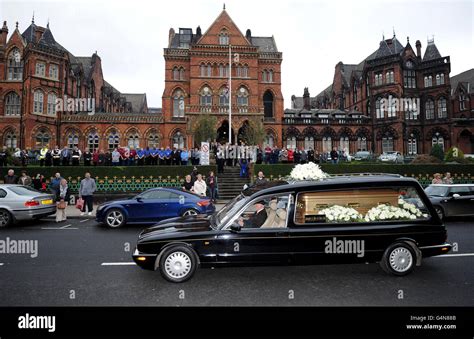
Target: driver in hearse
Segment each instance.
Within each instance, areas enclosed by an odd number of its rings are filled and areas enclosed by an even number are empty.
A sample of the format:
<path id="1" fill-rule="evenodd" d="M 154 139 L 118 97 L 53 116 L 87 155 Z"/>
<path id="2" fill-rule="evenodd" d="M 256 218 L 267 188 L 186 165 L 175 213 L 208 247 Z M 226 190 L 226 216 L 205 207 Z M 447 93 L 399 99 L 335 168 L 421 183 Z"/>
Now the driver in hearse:
<path id="1" fill-rule="evenodd" d="M 264 201 L 260 201 L 256 203 L 255 202 L 254 206 L 256 210 L 253 215 L 252 214 L 249 218 L 245 219 L 241 217 L 238 222 L 239 225 L 245 228 L 258 228 L 262 226 L 265 222 L 267 218 L 267 214 Z"/>

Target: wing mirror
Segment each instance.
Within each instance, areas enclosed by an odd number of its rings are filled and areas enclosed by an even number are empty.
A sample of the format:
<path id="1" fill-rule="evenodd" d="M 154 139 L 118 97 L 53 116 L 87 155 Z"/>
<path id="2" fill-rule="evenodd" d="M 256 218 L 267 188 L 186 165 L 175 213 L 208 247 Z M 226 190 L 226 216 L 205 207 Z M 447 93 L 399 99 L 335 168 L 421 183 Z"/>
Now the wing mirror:
<path id="1" fill-rule="evenodd" d="M 230 231 L 233 232 L 240 232 L 242 227 L 238 224 L 232 224 L 230 227 Z"/>
<path id="2" fill-rule="evenodd" d="M 456 199 L 460 197 L 460 195 L 456 193 L 451 196 L 453 197 L 451 198 Z"/>
<path id="3" fill-rule="evenodd" d="M 143 198 L 141 197 L 136 197 L 137 202 L 143 202 Z"/>

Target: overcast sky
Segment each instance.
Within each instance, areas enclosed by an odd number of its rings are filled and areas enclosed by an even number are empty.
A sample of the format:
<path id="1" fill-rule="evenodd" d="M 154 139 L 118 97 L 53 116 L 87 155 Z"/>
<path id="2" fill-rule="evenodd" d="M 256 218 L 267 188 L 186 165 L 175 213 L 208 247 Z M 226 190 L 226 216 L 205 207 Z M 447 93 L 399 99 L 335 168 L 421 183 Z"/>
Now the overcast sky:
<path id="1" fill-rule="evenodd" d="M 282 87 L 286 108 L 290 107 L 291 94 L 302 96 L 304 87 L 308 87 L 312 97 L 332 83 L 335 65 L 340 61 L 347 63 L 358 63 L 378 48 L 383 32 L 386 38 L 392 37 L 394 28 L 398 39 L 404 46 L 408 35 L 413 49 L 416 40 L 420 39 L 424 53 L 427 37 L 434 36 L 435 42 L 442 56 L 451 56 L 451 77 L 474 66 L 473 16 L 474 8 L 472 0 L 436 1 L 417 0 L 405 1 L 367 0 L 363 1 L 307 0 L 227 0 L 226 6 L 227 11 L 243 33 L 250 27 L 253 36 L 274 36 L 279 50 L 283 52 Z M 210 0 L 151 1 L 143 0 L 58 0 L 46 1 L 0 0 L 0 20 L 7 20 L 11 35 L 18 20 L 21 33 L 29 26 L 34 11 L 36 25 L 46 26 L 48 20 L 56 40 L 76 56 L 90 56 L 96 49 L 101 58 L 105 79 L 123 93 L 146 93 L 149 107 L 162 107 L 161 97 L 164 87 L 164 69 L 163 48 L 167 47 L 169 28 L 189 27 L 195 29 L 199 24 L 204 32 L 221 12 L 224 1 Z"/>

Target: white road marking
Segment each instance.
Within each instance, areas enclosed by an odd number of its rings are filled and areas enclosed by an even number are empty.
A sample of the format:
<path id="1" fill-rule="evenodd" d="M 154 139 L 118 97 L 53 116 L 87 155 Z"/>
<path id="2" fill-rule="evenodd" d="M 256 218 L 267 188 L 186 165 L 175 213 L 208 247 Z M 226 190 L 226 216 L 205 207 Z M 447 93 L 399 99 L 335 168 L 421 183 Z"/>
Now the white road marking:
<path id="1" fill-rule="evenodd" d="M 92 219 L 83 219 L 85 220 L 81 220 L 80 223 L 83 223 L 88 221 Z"/>
<path id="2" fill-rule="evenodd" d="M 100 266 L 121 266 L 136 265 L 135 262 L 105 262 L 100 264 L 102 265 Z M 474 253 L 461 253 L 457 254 L 449 254 L 431 257 L 434 258 L 453 257 L 461 257 L 474 256 Z"/>
<path id="3" fill-rule="evenodd" d="M 43 227 L 40 229 L 47 230 L 77 230 L 78 228 L 71 227 L 67 227 L 68 225 L 61 227 Z"/>
<path id="4" fill-rule="evenodd" d="M 60 227 L 62 229 L 72 226 L 73 225 L 70 224 Z"/>
<path id="5" fill-rule="evenodd" d="M 460 253 L 458 254 L 448 254 L 432 257 L 435 258 L 452 257 L 461 257 L 470 256 L 474 256 L 474 253 Z"/>
<path id="6" fill-rule="evenodd" d="M 5 264 L 1 263 L 0 262 L 0 266 L 3 266 Z"/>

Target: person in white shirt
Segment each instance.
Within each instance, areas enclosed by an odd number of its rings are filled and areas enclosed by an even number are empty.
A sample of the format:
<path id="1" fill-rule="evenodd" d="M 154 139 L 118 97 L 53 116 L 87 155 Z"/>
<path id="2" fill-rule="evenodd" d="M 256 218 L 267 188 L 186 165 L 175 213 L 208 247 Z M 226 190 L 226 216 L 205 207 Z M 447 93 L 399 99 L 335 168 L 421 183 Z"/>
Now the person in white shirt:
<path id="1" fill-rule="evenodd" d="M 206 182 L 202 179 L 202 175 L 200 174 L 197 175 L 197 179 L 194 183 L 193 188 L 193 192 L 201 196 L 206 196 L 207 187 Z"/>

